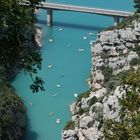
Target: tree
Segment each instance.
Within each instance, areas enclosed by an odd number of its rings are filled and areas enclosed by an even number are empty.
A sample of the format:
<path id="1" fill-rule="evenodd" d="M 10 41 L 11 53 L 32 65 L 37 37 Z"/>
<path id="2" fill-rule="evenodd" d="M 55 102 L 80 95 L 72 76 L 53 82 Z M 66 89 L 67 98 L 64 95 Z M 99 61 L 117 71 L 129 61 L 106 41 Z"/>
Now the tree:
<path id="1" fill-rule="evenodd" d="M 120 119 L 121 120 L 117 121 L 114 119 L 112 119 L 104 120 L 104 134 L 106 139 L 109 140 L 134 140 L 140 139 L 140 70 L 133 70 L 133 69 L 128 71 L 127 75 L 124 76 L 122 80 L 124 86 L 123 90 L 124 89 L 126 93 L 123 95 L 121 99 L 119 99 L 119 103 L 121 107 L 120 115 Z"/>
<path id="2" fill-rule="evenodd" d="M 134 0 L 135 5 L 133 6 L 135 7 L 137 11 L 135 12 L 140 13 L 140 0 Z"/>
<path id="3" fill-rule="evenodd" d="M 16 96 L 13 89 L 9 87 L 6 83 L 1 83 L 0 81 L 0 139 L 3 140 L 20 140 L 23 135 L 25 128 L 25 121 L 26 117 L 25 110 L 23 103 L 20 97 Z"/>
<path id="4" fill-rule="evenodd" d="M 34 78 L 33 75 L 37 73 L 37 69 L 41 69 L 41 56 L 38 49 L 36 48 L 38 47 L 35 41 L 35 28 L 34 24 L 35 18 L 33 12 L 34 7 L 36 4 L 40 4 L 41 0 L 30 0 L 31 7 L 29 8 L 24 7 L 19 4 L 20 0 L 0 0 L 0 74 L 6 73 L 2 80 L 9 79 L 10 75 L 17 71 L 18 68 L 24 68 L 25 72 L 29 73 L 33 81 L 33 82 L 32 86 L 33 92 L 37 92 L 39 89 L 44 90 L 43 85 L 43 81 L 39 78 Z"/>
<path id="5" fill-rule="evenodd" d="M 17 96 L 7 81 L 11 78 L 11 75 L 21 68 L 24 68 L 25 72 L 30 74 L 33 81 L 31 88 L 36 93 L 39 89 L 44 90 L 43 86 L 43 82 L 40 78 L 36 77 L 34 78 L 33 74 L 36 74 L 38 69 L 41 69 L 41 56 L 39 52 L 38 47 L 35 40 L 35 28 L 34 23 L 35 19 L 33 11 L 35 4 L 39 4 L 41 0 L 31 0 L 31 7 L 27 8 L 19 5 L 20 0 L 0 0 L 0 140 L 20 140 L 23 134 L 25 127 L 25 117 L 26 119 L 25 109 L 21 98 Z"/>

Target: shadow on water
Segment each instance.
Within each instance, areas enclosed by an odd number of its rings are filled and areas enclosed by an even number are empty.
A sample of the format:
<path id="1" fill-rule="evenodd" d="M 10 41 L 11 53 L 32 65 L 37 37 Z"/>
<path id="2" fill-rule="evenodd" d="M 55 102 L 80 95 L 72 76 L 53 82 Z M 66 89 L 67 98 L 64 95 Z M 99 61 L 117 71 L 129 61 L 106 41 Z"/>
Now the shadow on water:
<path id="1" fill-rule="evenodd" d="M 76 24 L 72 23 L 60 22 L 55 21 L 54 23 L 53 21 L 53 25 L 56 26 L 61 26 L 69 28 L 83 29 L 86 30 L 92 30 L 99 31 L 104 29 L 104 27 L 100 27 L 96 26 L 86 25 Z M 42 24 L 46 25 L 47 24 L 45 20 L 38 20 L 39 25 L 40 24 Z"/>
<path id="2" fill-rule="evenodd" d="M 23 138 L 20 140 L 38 140 L 38 134 L 34 131 L 31 130 L 30 120 L 27 116 L 26 118 L 26 126 L 25 130 L 26 128 Z"/>

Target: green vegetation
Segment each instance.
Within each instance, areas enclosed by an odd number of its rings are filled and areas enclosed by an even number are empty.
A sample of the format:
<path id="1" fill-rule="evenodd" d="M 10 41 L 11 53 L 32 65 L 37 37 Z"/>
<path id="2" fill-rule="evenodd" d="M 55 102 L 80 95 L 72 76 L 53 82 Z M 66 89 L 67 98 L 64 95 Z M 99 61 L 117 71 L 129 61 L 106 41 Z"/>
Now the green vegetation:
<path id="1" fill-rule="evenodd" d="M 140 45 L 136 44 L 135 45 L 135 49 L 134 47 L 133 51 L 137 52 L 137 53 L 140 58 Z"/>
<path id="2" fill-rule="evenodd" d="M 113 69 L 108 66 L 103 65 L 103 66 L 100 67 L 101 70 L 104 76 L 104 83 L 108 82 L 112 75 L 113 71 Z"/>
<path id="3" fill-rule="evenodd" d="M 134 58 L 130 61 L 130 65 L 133 66 L 140 65 L 140 58 Z"/>
<path id="4" fill-rule="evenodd" d="M 120 121 L 117 121 L 112 119 L 104 120 L 104 133 L 105 139 L 112 140 L 125 140 L 140 139 L 140 92 L 139 94 L 140 88 L 140 71 L 139 69 L 137 70 L 132 69 L 127 72 L 127 74 L 122 79 L 123 87 L 125 91 L 126 92 L 120 100 L 119 98 L 119 103 L 121 107 L 120 116 Z M 125 86 L 126 85 L 128 86 Z"/>
<path id="5" fill-rule="evenodd" d="M 91 106 L 96 103 L 98 99 L 96 99 L 98 98 L 94 96 L 91 100 L 88 101 L 89 106 Z"/>
<path id="6" fill-rule="evenodd" d="M 136 12 L 139 13 L 140 13 L 140 0 L 134 0 L 135 5 L 133 6 L 136 8 Z"/>
<path id="7" fill-rule="evenodd" d="M 70 121 L 69 120 L 64 128 L 64 130 L 73 129 L 75 128 L 75 122 L 71 120 Z"/>
<path id="8" fill-rule="evenodd" d="M 115 91 L 116 87 L 121 86 L 125 92 L 125 94 L 123 94 L 122 98 L 118 98 L 121 109 L 119 113 L 120 117 L 119 116 L 119 121 L 114 119 L 105 119 L 101 118 L 102 122 L 100 126 L 100 129 L 103 125 L 104 135 L 104 139 L 107 140 L 139 140 L 140 138 L 140 66 L 137 70 L 133 69 L 127 71 L 123 71 L 116 75 L 113 75 L 113 69 L 108 66 L 105 65 L 101 67 L 100 68 L 102 72 L 105 77 L 104 82 L 104 86 L 107 90 L 105 97 L 106 96 L 115 93 L 111 91 Z M 136 20 L 136 21 L 140 22 L 140 18 L 139 14 L 134 15 L 122 20 L 117 26 L 110 28 L 106 30 L 123 29 L 124 29 L 128 27 L 135 28 L 132 24 L 132 22 Z M 140 63 L 140 49 L 139 40 L 135 40 L 137 41 L 132 42 L 135 44 L 135 48 L 130 48 L 126 54 L 123 53 L 122 50 L 118 50 L 120 55 L 118 56 L 122 56 L 127 57 L 128 53 L 133 50 L 133 51 L 137 52 L 139 58 L 134 58 L 130 63 L 131 66 L 139 65 Z M 86 109 L 80 108 L 78 112 L 76 112 L 77 115 L 81 115 L 85 113 L 89 113 L 89 110 L 91 106 L 95 103 L 100 100 L 103 101 L 104 97 L 101 99 L 97 100 L 97 98 L 95 97 L 88 101 L 88 103 L 89 107 L 85 108 Z M 76 105 L 79 107 L 81 106 L 81 102 L 80 104 L 81 99 L 85 97 L 85 98 L 89 97 L 89 92 L 81 94 L 77 100 L 78 104 Z M 140 13 L 140 0 L 134 0 L 135 4 L 135 8 L 136 8 L 138 13 Z M 106 59 L 110 56 L 106 53 L 108 52 L 104 52 L 101 54 L 101 58 Z M 110 107 L 114 112 L 119 110 L 117 110 L 114 106 Z M 93 106 L 93 108 L 91 108 L 93 112 L 96 112 L 96 107 Z M 74 122 L 70 122 L 71 126 L 75 125 Z M 118 34 L 118 38 L 120 39 L 122 35 Z M 125 66 L 121 66 L 120 65 L 120 70 L 121 68 Z M 115 47 L 118 44 L 114 44 Z M 138 39 L 139 35 L 136 38 Z"/>
<path id="9" fill-rule="evenodd" d="M 86 108 L 84 108 L 84 109 L 80 107 L 79 110 L 73 115 L 82 115 L 85 114 L 83 113 L 88 114 L 89 110 L 90 110 L 90 106 Z"/>
<path id="10" fill-rule="evenodd" d="M 128 71 L 124 71 L 120 73 L 115 76 L 111 77 L 111 78 L 107 84 L 106 87 L 111 87 L 108 89 L 112 89 L 119 85 L 123 85 L 123 89 L 125 90 L 126 94 L 124 94 L 122 98 L 118 100 L 121 107 L 120 116 L 120 121 L 116 121 L 115 119 L 110 119 L 104 120 L 103 126 L 104 128 L 104 133 L 105 139 L 110 140 L 125 140 L 140 139 L 140 89 L 140 71 L 138 67 L 138 70 L 136 70 L 132 69 Z M 138 58 L 134 58 L 130 63 L 131 66 L 139 65 L 140 63 L 140 59 Z M 135 48 L 133 49 L 139 56 L 140 58 L 140 47 L 136 42 Z M 113 82 L 111 85 L 110 82 L 113 81 Z"/>
<path id="11" fill-rule="evenodd" d="M 109 55 L 107 51 L 105 52 L 104 50 L 100 55 L 103 60 L 104 58 L 104 60 L 109 58 Z"/>
<path id="12" fill-rule="evenodd" d="M 90 91 L 92 90 L 89 90 L 85 92 L 80 94 L 79 96 L 78 94 L 78 97 L 76 101 L 78 104 L 79 100 L 80 102 L 82 98 L 86 98 L 89 97 Z"/>
<path id="13" fill-rule="evenodd" d="M 29 73 L 33 81 L 32 90 L 36 93 L 39 89 L 44 90 L 42 84 L 43 86 L 43 82 L 44 81 L 40 80 L 41 83 L 36 85 L 36 82 L 39 83 L 35 80 L 39 80 L 32 74 L 36 74 L 38 69 L 41 69 L 41 57 L 37 48 L 38 48 L 37 44 L 35 41 L 35 28 L 34 24 L 35 18 L 33 12 L 34 7 L 28 8 L 24 7 L 20 5 L 18 0 L 1 0 L 0 3 L 0 74 L 1 76 L 4 72 L 6 74 L 5 75 L 1 77 L 4 78 L 0 80 L 6 80 L 12 77 L 13 77 L 13 73 L 16 73 L 19 69 L 20 68 L 24 68 L 25 72 Z M 32 5 L 36 4 L 36 3 L 40 1 L 36 0 L 30 0 Z"/>
<path id="14" fill-rule="evenodd" d="M 33 81 L 31 88 L 33 92 L 37 92 L 40 90 L 44 90 L 43 86 L 43 82 L 40 78 L 35 76 L 38 69 L 41 69 L 41 57 L 38 48 L 38 46 L 35 40 L 35 34 L 36 32 L 34 23 L 35 19 L 33 12 L 35 4 L 40 4 L 40 0 L 29 0 L 31 7 L 26 8 L 26 7 L 19 5 L 20 0 L 0 0 L 0 140 L 19 140 L 23 135 L 25 127 L 25 111 L 22 100 L 15 93 L 10 84 L 7 84 L 9 80 L 14 77 L 17 72 L 24 67 L 25 73 L 29 73 Z"/>
<path id="15" fill-rule="evenodd" d="M 25 109 L 24 109 L 22 101 L 20 97 L 16 96 L 13 90 L 7 85 L 3 83 L 0 83 L 0 131 L 0 139 L 5 140 L 18 140 L 23 136 L 23 132 L 25 128 Z"/>
<path id="16" fill-rule="evenodd" d="M 79 95 L 78 96 L 76 100 L 77 105 L 79 108 L 79 110 L 74 114 L 77 115 L 75 114 L 80 115 L 82 115 L 84 113 L 88 113 L 90 108 L 91 107 L 83 108 L 85 109 L 81 108 L 81 102 L 79 102 L 83 99 L 81 98 L 85 98 L 89 97 L 89 95 L 91 91 L 91 89 L 87 91 L 83 93 L 82 93 Z M 94 102 L 94 98 L 93 100 L 90 100 L 89 104 L 90 104 Z"/>
<path id="17" fill-rule="evenodd" d="M 124 18 L 118 25 L 113 28 L 118 29 L 120 29 L 125 28 L 131 26 L 132 22 L 135 20 L 139 20 L 139 16 L 140 17 L 138 14 L 136 14 L 132 16 L 127 17 L 129 18 Z"/>
<path id="18" fill-rule="evenodd" d="M 117 24 L 117 26 L 113 26 L 106 29 L 106 30 L 110 30 L 121 29 L 128 27 L 130 27 L 132 25 L 132 21 L 136 20 L 139 21 L 140 15 L 139 14 L 135 14 L 132 16 L 130 16 L 127 18 L 122 19 L 120 23 Z"/>

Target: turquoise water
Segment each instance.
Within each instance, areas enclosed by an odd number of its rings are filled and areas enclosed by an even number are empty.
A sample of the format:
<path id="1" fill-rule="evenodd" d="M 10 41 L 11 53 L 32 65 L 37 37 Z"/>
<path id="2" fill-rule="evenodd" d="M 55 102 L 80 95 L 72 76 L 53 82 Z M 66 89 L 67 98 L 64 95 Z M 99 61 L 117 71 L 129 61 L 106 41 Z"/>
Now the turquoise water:
<path id="1" fill-rule="evenodd" d="M 28 123 L 27 128 L 26 134 L 23 140 L 61 140 L 61 131 L 65 124 L 71 117 L 69 110 L 69 106 L 75 99 L 73 95 L 76 93 L 78 94 L 87 90 L 88 86 L 86 80 L 90 74 L 91 64 L 90 43 L 89 45 L 90 40 L 95 40 L 98 32 L 107 27 L 113 25 L 113 18 L 96 15 L 80 13 L 56 11 L 54 13 L 54 25 L 51 29 L 46 27 L 46 11 L 40 10 L 38 18 L 38 23 L 42 28 L 43 34 L 43 38 L 42 42 L 43 46 L 41 52 L 43 60 L 42 65 L 42 70 L 38 74 L 45 81 L 45 85 L 46 91 L 35 94 L 29 89 L 29 85 L 31 84 L 31 80 L 29 76 L 25 75 L 23 71 L 20 72 L 12 83 L 16 90 L 18 94 L 22 97 L 27 108 Z M 52 0 L 51 2 L 79 5 L 99 7 L 101 8 L 116 9 L 131 11 L 133 11 L 133 5 L 132 0 L 93 0 L 56 0 Z M 56 119 L 58 118 L 62 119 L 60 124 L 56 124 Z M 80 48 L 84 49 L 83 53 L 78 51 L 79 47 Z M 53 65 L 53 68 L 48 68 L 49 63 Z M 85 35 L 88 39 L 82 39 Z M 94 33 L 94 35 L 89 35 L 90 32 Z M 49 115 L 51 111 L 54 115 Z M 60 87 L 55 86 L 59 83 Z M 52 42 L 48 41 L 52 38 Z M 32 105 L 29 105 L 31 101 Z M 60 31 L 60 27 L 62 30 Z"/>

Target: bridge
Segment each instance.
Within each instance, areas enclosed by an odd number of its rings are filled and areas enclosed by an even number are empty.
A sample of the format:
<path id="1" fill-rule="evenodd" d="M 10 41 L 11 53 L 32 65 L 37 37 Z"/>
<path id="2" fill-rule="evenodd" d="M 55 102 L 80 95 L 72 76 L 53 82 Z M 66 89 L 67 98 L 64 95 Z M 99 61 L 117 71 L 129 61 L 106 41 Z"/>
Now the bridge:
<path id="1" fill-rule="evenodd" d="M 119 19 L 121 18 L 125 18 L 134 14 L 133 12 L 129 12 L 116 10 L 110 10 L 97 8 L 89 7 L 77 6 L 62 4 L 53 3 L 45 2 L 41 2 L 41 5 L 39 5 L 35 6 L 42 9 L 46 9 L 47 11 L 47 26 L 52 26 L 53 22 L 53 10 L 67 11 L 80 12 L 85 13 L 96 14 L 100 15 L 109 16 L 114 18 L 114 25 L 117 25 L 119 23 Z M 23 3 L 20 5 L 26 6 L 30 6 L 29 3 L 25 3 L 27 2 Z"/>

